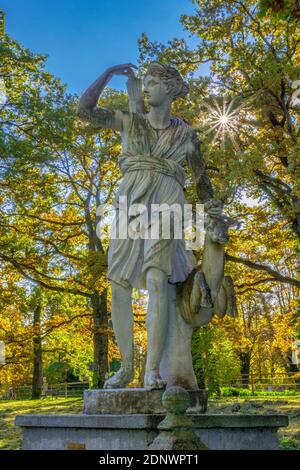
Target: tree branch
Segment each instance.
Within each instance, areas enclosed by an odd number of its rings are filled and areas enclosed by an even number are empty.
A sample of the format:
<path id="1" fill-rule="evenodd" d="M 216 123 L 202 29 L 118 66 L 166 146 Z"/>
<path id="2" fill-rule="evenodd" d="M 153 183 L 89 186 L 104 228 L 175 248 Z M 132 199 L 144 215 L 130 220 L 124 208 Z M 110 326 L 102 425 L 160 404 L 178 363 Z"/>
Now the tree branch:
<path id="1" fill-rule="evenodd" d="M 227 253 L 225 253 L 225 257 L 227 261 L 229 261 L 242 264 L 252 269 L 258 270 L 266 272 L 274 278 L 273 280 L 276 281 L 289 284 L 294 286 L 300 289 L 300 282 L 296 279 L 286 276 L 283 275 L 273 269 L 269 266 L 257 263 L 255 263 L 247 259 L 233 256 Z"/>
<path id="2" fill-rule="evenodd" d="M 15 260 L 8 257 L 2 254 L 1 253 L 0 258 L 7 262 L 13 266 L 27 279 L 32 282 L 36 284 L 38 284 L 47 289 L 59 292 L 69 293 L 75 295 L 79 295 L 88 298 L 92 298 L 91 294 L 87 293 L 75 288 L 73 289 L 59 286 L 55 286 L 47 284 L 45 282 L 31 276 L 23 269 L 22 265 Z"/>

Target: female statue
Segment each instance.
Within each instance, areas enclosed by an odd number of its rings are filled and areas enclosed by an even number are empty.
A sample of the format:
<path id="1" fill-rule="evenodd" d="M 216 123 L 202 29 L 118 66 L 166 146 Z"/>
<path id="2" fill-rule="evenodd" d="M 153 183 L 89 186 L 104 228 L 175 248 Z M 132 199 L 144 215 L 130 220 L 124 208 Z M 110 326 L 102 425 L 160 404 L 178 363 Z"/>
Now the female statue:
<path id="1" fill-rule="evenodd" d="M 95 129 L 108 128 L 120 131 L 122 140 L 122 153 L 118 159 L 123 176 L 114 204 L 118 221 L 120 208 L 119 204 L 120 196 L 126 196 L 128 208 L 133 204 L 143 204 L 151 212 L 151 204 L 179 204 L 182 208 L 186 201 L 183 189 L 185 182 L 184 162 L 188 164 L 194 177 L 200 202 L 205 203 L 210 217 L 220 217 L 223 203 L 214 200 L 210 181 L 205 172 L 205 163 L 200 152 L 199 143 L 195 131 L 181 119 L 171 116 L 171 107 L 172 101 L 187 94 L 188 86 L 175 68 L 156 62 L 151 62 L 144 77 L 144 92 L 150 111 L 145 114 L 139 83 L 133 72 L 134 65 L 128 64 L 111 67 L 98 78 L 81 97 L 78 110 L 79 117 L 91 123 Z M 153 240 L 140 238 L 111 239 L 108 254 L 108 272 L 107 276 L 111 283 L 112 293 L 112 322 L 122 361 L 121 369 L 104 383 L 106 388 L 124 388 L 133 378 L 133 317 L 131 301 L 132 287 L 148 289 L 149 298 L 146 324 L 148 343 L 144 387 L 149 389 L 166 387 L 166 380 L 160 375 L 160 365 L 168 332 L 168 305 L 171 301 L 170 293 L 177 285 L 181 285 L 196 268 L 197 262 L 193 252 L 185 249 L 184 240 L 174 238 L 174 232 L 169 239 L 159 237 Z M 107 109 L 96 107 L 99 97 L 104 88 L 113 75 L 124 75 L 128 77 L 128 89 L 131 101 L 129 111 Z M 212 307 L 209 297 L 202 296 L 202 308 Z M 206 291 L 205 279 L 198 280 L 199 290 Z M 201 306 L 201 298 L 196 296 L 193 302 Z M 135 214 L 129 214 L 128 221 L 134 220 Z"/>

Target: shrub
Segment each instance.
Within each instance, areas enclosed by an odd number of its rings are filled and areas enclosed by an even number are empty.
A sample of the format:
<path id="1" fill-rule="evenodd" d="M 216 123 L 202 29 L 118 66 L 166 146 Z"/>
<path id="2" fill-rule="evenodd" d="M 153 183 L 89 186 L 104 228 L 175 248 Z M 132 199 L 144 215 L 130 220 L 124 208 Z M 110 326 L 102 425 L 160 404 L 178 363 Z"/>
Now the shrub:
<path id="1" fill-rule="evenodd" d="M 248 396 L 252 396 L 252 391 L 248 389 L 233 387 L 221 387 L 221 396 L 225 397 L 229 397 Z"/>

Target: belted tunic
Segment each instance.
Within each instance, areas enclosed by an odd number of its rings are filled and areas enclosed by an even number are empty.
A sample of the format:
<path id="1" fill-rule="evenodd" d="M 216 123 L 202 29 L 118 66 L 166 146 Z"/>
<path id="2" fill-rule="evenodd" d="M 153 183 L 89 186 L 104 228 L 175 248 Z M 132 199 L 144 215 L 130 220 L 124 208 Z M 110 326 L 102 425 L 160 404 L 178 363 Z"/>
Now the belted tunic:
<path id="1" fill-rule="evenodd" d="M 125 145 L 123 141 L 123 151 L 118 160 L 123 177 L 113 203 L 115 210 L 115 227 L 119 230 L 123 207 L 121 196 L 126 196 L 126 220 L 128 226 L 139 227 L 140 234 L 150 229 L 153 222 L 161 219 L 152 219 L 153 205 L 167 204 L 165 211 L 170 210 L 171 224 L 174 204 L 181 208 L 183 215 L 186 201 L 184 194 L 185 174 L 183 165 L 189 151 L 191 141 L 194 137 L 194 130 L 179 118 L 171 118 L 171 124 L 165 129 L 157 130 L 152 127 L 144 114 L 130 113 L 130 122 Z M 168 278 L 168 282 L 173 284 L 184 281 L 197 264 L 196 259 L 192 251 L 186 250 L 184 240 L 174 237 L 174 230 L 171 226 L 170 237 L 164 238 L 161 233 L 155 238 L 151 237 L 133 236 L 111 238 L 108 253 L 108 269 L 107 278 L 122 285 L 146 289 L 146 270 L 152 267 L 157 268 L 165 272 Z M 146 213 L 147 217 L 140 216 Z"/>

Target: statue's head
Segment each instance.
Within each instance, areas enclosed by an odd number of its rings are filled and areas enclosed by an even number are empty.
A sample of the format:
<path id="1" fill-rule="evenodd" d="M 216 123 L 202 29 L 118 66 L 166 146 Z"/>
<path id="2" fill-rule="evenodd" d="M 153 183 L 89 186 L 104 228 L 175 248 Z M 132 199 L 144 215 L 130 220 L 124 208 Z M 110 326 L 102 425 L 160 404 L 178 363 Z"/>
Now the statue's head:
<path id="1" fill-rule="evenodd" d="M 153 60 L 148 67 L 144 79 L 144 91 L 148 102 L 150 106 L 157 106 L 166 101 L 171 102 L 177 98 L 185 97 L 189 90 L 188 84 L 183 80 L 179 72 L 173 67 Z"/>

